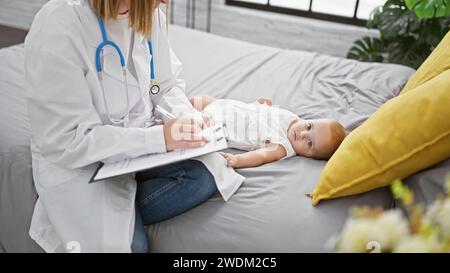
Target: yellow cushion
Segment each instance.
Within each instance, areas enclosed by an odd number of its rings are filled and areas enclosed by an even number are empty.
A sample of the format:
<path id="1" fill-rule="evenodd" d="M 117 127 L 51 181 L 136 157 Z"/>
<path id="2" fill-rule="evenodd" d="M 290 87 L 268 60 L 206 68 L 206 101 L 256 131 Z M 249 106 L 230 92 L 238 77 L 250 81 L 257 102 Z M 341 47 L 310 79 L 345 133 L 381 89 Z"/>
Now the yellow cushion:
<path id="1" fill-rule="evenodd" d="M 403 89 L 400 94 L 404 94 L 409 91 L 438 75 L 444 71 L 450 69 L 450 30 L 439 44 L 411 78 L 409 80 Z"/>
<path id="2" fill-rule="evenodd" d="M 414 173 L 431 166 L 450 157 L 450 69 L 443 72 L 419 86 L 387 102 L 363 124 L 351 133 L 347 137 L 327 164 L 313 193 L 313 204 L 317 205 L 320 200 L 341 197 L 365 192 L 377 188 L 389 185 L 393 180 L 398 178 L 402 179 Z"/>

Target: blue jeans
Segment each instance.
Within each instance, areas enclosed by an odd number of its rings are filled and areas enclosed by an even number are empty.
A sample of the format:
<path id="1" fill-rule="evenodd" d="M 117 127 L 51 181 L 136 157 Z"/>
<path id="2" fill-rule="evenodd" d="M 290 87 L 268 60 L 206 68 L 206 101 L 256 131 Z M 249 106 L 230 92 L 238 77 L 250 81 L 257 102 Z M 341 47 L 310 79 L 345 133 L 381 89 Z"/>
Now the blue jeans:
<path id="1" fill-rule="evenodd" d="M 187 160 L 181 162 L 136 173 L 137 188 L 136 199 L 136 219 L 133 240 L 131 248 L 134 253 L 149 252 L 148 238 L 143 225 L 148 225 L 160 222 L 183 213 L 209 199 L 217 190 L 214 178 L 205 166 L 200 161 L 194 160 Z"/>

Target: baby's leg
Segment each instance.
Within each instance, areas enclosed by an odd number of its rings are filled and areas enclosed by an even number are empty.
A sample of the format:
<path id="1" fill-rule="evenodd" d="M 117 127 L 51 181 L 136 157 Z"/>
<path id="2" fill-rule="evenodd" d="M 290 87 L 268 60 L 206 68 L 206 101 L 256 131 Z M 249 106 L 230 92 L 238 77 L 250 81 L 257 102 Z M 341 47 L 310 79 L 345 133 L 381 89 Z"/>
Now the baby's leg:
<path id="1" fill-rule="evenodd" d="M 211 96 L 193 96 L 188 98 L 193 107 L 197 110 L 201 112 L 202 112 L 205 107 L 217 99 Z"/>

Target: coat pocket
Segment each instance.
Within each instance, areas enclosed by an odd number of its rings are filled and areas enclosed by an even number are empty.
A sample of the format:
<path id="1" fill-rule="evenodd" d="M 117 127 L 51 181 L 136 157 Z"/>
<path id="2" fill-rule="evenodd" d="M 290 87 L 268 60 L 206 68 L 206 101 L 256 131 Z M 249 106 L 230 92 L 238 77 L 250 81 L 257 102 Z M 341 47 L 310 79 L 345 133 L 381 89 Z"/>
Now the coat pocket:
<path id="1" fill-rule="evenodd" d="M 46 188 L 54 187 L 65 183 L 80 175 L 84 174 L 89 170 L 83 169 L 85 168 L 79 169 L 69 169 L 61 167 L 46 160 L 42 158 L 38 160 L 39 177 L 37 182 L 43 187 Z"/>

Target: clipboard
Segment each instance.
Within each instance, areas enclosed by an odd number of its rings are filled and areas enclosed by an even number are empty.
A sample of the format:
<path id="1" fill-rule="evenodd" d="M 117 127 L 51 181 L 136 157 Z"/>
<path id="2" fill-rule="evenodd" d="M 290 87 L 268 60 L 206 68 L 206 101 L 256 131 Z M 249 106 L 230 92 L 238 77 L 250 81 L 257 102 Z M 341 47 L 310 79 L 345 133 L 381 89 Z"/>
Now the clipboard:
<path id="1" fill-rule="evenodd" d="M 207 138 L 210 141 L 202 147 L 189 149 L 176 150 L 166 153 L 145 155 L 140 157 L 108 163 L 101 163 L 92 177 L 89 183 L 93 183 L 120 176 L 154 168 L 157 167 L 167 165 L 189 159 L 219 151 L 224 150 L 228 148 L 228 133 L 225 125 L 215 125 L 217 126 L 210 127 L 202 131 L 201 135 Z"/>

